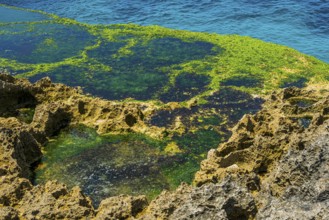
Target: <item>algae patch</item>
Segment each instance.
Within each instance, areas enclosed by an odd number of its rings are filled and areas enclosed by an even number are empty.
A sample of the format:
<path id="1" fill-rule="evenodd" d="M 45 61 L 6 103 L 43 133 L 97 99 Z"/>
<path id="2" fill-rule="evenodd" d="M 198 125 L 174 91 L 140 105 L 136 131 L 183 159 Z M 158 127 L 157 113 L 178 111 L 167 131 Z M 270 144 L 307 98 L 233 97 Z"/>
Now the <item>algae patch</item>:
<path id="1" fill-rule="evenodd" d="M 139 134 L 119 135 L 110 135 L 100 136 L 92 129 L 82 126 L 72 127 L 62 131 L 57 138 L 50 142 L 44 149 L 44 156 L 40 165 L 36 170 L 36 183 L 43 183 L 50 179 L 56 179 L 72 187 L 78 184 L 86 194 L 91 196 L 96 205 L 104 198 L 121 194 L 137 195 L 144 194 L 151 198 L 157 195 L 164 189 L 173 189 L 178 185 L 174 185 L 167 178 L 176 178 L 168 173 L 163 174 L 164 170 L 172 164 L 179 164 L 184 161 L 190 156 L 179 151 L 174 154 L 166 152 L 168 145 L 173 145 L 164 141 L 158 141 Z M 188 177 L 183 180 L 191 182 L 192 178 Z M 196 162 L 193 166 L 198 166 Z"/>
<path id="2" fill-rule="evenodd" d="M 46 19 L 10 22 L 4 18 L 0 17 L 0 49 L 0 65 L 16 73 L 16 77 L 28 77 L 31 81 L 35 81 L 45 76 L 49 76 L 54 82 L 60 82 L 69 85 L 83 87 L 84 91 L 96 96 L 117 100 L 132 98 L 139 100 L 157 99 L 166 102 L 176 101 L 181 102 L 192 100 L 196 98 L 205 98 L 223 86 L 230 86 L 250 94 L 264 94 L 281 87 L 293 86 L 303 87 L 311 83 L 328 81 L 329 68 L 327 64 L 290 48 L 265 42 L 247 37 L 232 35 L 227 36 L 223 35 L 174 30 L 156 26 L 141 26 L 132 24 L 116 25 L 92 25 L 82 24 L 72 20 L 42 13 L 29 11 L 36 16 L 45 16 L 51 19 Z M 0 6 L 1 10 L 24 13 L 24 10 Z"/>

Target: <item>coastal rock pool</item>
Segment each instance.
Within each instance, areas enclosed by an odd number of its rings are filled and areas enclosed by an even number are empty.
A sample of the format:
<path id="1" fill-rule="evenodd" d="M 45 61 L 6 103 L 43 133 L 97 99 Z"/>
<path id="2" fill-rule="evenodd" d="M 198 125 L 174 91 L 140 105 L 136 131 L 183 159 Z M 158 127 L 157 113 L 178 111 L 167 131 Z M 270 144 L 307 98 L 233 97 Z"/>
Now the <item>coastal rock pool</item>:
<path id="1" fill-rule="evenodd" d="M 82 126 L 67 129 L 61 132 L 57 138 L 49 143 L 44 149 L 44 156 L 41 162 L 35 171 L 35 183 L 40 184 L 52 179 L 56 179 L 70 187 L 77 185 L 81 187 L 84 193 L 91 196 L 95 205 L 98 205 L 101 200 L 107 197 L 123 194 L 136 195 L 146 194 L 149 199 L 153 198 L 165 189 L 169 190 L 175 188 L 180 181 L 190 182 L 199 166 L 198 164 L 199 160 L 184 152 L 173 142 L 155 140 L 142 135 L 135 134 L 127 135 L 112 135 L 100 136 L 93 130 Z"/>
<path id="2" fill-rule="evenodd" d="M 175 30 L 156 26 L 142 26 L 133 24 L 101 25 L 90 25 L 40 12 L 23 10 L 0 5 L 0 10 L 7 14 L 13 11 L 14 17 L 0 16 L 0 65 L 17 78 L 27 78 L 34 83 L 44 77 L 48 77 L 54 82 L 80 87 L 90 96 L 113 100 L 122 103 L 130 102 L 151 104 L 154 108 L 151 113 L 142 119 L 146 126 L 163 129 L 163 137 L 154 139 L 142 133 L 108 134 L 100 135 L 90 128 L 79 126 L 71 126 L 64 129 L 43 148 L 44 156 L 35 171 L 35 183 L 37 184 L 56 179 L 70 187 L 77 185 L 98 204 L 103 198 L 120 194 L 140 195 L 145 194 L 151 199 L 165 189 L 175 189 L 182 181 L 190 183 L 209 149 L 215 148 L 229 137 L 232 126 L 245 114 L 257 112 L 261 107 L 264 97 L 274 90 L 292 85 L 304 87 L 311 83 L 328 81 L 329 67 L 326 63 L 287 47 L 264 42 L 253 38 L 234 35 L 222 35 Z M 20 114 L 22 121 L 29 123 L 33 114 L 33 108 L 22 110 Z M 27 20 L 21 19 L 26 16 Z"/>
<path id="3" fill-rule="evenodd" d="M 168 136 L 161 139 L 154 139 L 142 134 L 132 133 L 116 135 L 112 134 L 98 135 L 94 129 L 83 126 L 68 127 L 46 145 L 43 150 L 44 156 L 35 171 L 35 183 L 38 184 L 55 179 L 71 187 L 77 185 L 81 187 L 84 193 L 90 196 L 96 205 L 104 198 L 121 194 L 138 195 L 144 194 L 151 200 L 163 190 L 173 190 L 182 182 L 191 183 L 202 159 L 205 159 L 206 154 L 211 148 L 215 148 L 229 137 L 229 128 L 235 123 L 246 113 L 253 113 L 260 109 L 263 99 L 252 98 L 249 94 L 226 88 L 208 98 L 209 104 L 205 104 L 191 108 L 179 108 L 175 110 L 156 110 L 145 122 L 150 126 L 167 128 Z M 179 133 L 176 127 L 178 117 L 180 121 Z"/>

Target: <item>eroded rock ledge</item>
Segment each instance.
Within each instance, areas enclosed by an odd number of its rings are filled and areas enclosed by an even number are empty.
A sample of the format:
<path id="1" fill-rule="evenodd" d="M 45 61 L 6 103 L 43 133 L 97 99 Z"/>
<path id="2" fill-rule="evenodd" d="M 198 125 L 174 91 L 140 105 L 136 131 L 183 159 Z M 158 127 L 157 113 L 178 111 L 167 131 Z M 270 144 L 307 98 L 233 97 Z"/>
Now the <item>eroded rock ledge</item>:
<path id="1" fill-rule="evenodd" d="M 145 125 L 143 120 L 148 111 L 152 111 L 152 104 L 140 103 L 121 103 L 97 99 L 83 95 L 80 90 L 59 84 L 52 84 L 49 79 L 45 78 L 34 84 L 5 75 L 0 75 L 0 219 L 163 219 L 329 219 L 329 212 L 327 208 L 329 204 L 329 141 L 329 90 L 306 90 L 290 88 L 271 95 L 260 112 L 254 115 L 245 115 L 233 129 L 231 138 L 215 150 L 209 151 L 207 159 L 202 162 L 200 171 L 195 175 L 195 186 L 183 184 L 174 192 L 165 191 L 149 204 L 144 196 L 133 197 L 124 195 L 105 199 L 97 210 L 93 207 L 90 199 L 82 194 L 78 186 L 69 191 L 63 184 L 53 181 L 43 185 L 31 186 L 31 167 L 42 157 L 41 146 L 47 139 L 69 123 L 81 123 L 97 129 L 99 133 L 114 132 L 140 132 L 159 135 L 162 131 Z M 28 124 L 19 119 L 20 111 L 25 108 L 35 109 L 33 120 Z"/>

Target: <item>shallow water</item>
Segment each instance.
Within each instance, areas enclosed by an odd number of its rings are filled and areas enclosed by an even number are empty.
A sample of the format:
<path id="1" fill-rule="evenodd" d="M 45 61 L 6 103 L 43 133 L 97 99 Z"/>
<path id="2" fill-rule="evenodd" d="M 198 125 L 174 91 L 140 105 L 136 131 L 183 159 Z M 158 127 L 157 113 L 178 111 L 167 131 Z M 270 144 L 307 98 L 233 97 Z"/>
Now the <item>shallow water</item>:
<path id="1" fill-rule="evenodd" d="M 198 155 L 184 152 L 168 153 L 166 146 L 172 142 L 155 140 L 142 135 L 135 134 L 125 135 L 116 135 L 98 136 L 94 130 L 81 126 L 63 130 L 58 137 L 47 145 L 44 150 L 45 155 L 36 170 L 35 181 L 37 184 L 56 179 L 64 183 L 69 187 L 79 185 L 85 194 L 90 195 L 96 207 L 101 200 L 107 197 L 123 194 L 136 195 L 145 194 L 150 199 L 154 198 L 164 189 L 170 190 L 176 188 L 181 181 L 190 182 L 194 174 L 199 169 L 199 159 L 194 159 Z M 216 140 L 214 145 L 218 145 L 218 140 Z"/>
<path id="2" fill-rule="evenodd" d="M 205 32 L 228 34 L 237 34 L 255 37 L 260 39 L 285 45 L 292 47 L 304 53 L 315 56 L 324 61 L 329 62 L 329 1 L 323 0 L 288 0 L 284 1 L 276 0 L 270 0 L 266 1 L 258 0 L 239 0 L 235 1 L 223 0 L 219 1 L 211 0 L 188 1 L 176 0 L 163 0 L 159 1 L 153 0 L 148 0 L 144 1 L 138 0 L 131 1 L 123 0 L 107 1 L 109 0 L 97 0 L 93 1 L 83 0 L 62 1 L 42 0 L 28 0 L 24 1 L 14 0 L 2 0 L 1 3 L 42 10 L 62 16 L 77 19 L 78 21 L 97 24 L 134 23 L 145 25 L 159 25 L 171 28 Z"/>

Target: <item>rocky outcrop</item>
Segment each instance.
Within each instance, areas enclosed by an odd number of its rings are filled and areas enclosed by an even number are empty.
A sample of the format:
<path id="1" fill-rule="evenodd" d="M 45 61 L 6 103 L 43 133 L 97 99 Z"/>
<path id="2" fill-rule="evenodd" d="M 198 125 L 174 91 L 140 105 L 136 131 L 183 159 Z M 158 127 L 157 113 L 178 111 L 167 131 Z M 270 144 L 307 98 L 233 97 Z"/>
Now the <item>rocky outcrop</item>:
<path id="1" fill-rule="evenodd" d="M 146 214 L 141 217 L 141 219 L 209 219 L 213 220 L 222 219 L 253 219 L 257 212 L 257 208 L 253 196 L 247 189 L 240 187 L 233 181 L 226 179 L 219 184 L 209 184 L 198 187 L 195 188 L 184 184 L 179 187 L 175 192 L 163 192 L 158 198 L 151 202 L 150 206 L 146 210 Z"/>
<path id="2" fill-rule="evenodd" d="M 137 216 L 148 204 L 147 200 L 145 196 L 139 196 L 135 197 L 123 195 L 120 195 L 103 200 L 100 205 L 95 219 L 99 220 L 106 219 L 124 219 L 133 218 Z"/>
<path id="3" fill-rule="evenodd" d="M 48 182 L 44 185 L 39 185 L 30 190 L 26 192 L 23 197 L 19 203 L 16 207 L 22 217 L 26 219 L 79 219 L 94 216 L 94 211 L 90 199 L 84 196 L 80 191 L 79 187 L 75 187 L 69 192 L 64 185 L 54 182 Z"/>
<path id="4" fill-rule="evenodd" d="M 152 127 L 145 125 L 143 119 L 153 106 L 145 103 L 123 103 L 107 101 L 82 95 L 79 88 L 72 88 L 59 84 L 53 84 L 46 78 L 34 84 L 7 76 L 0 75 L 1 94 L 9 94 L 11 102 L 3 95 L 2 100 L 0 123 L 0 219 L 145 219 L 329 219 L 329 176 L 328 172 L 329 164 L 329 90 L 325 88 L 315 90 L 291 88 L 276 92 L 269 96 L 261 111 L 254 115 L 245 115 L 232 130 L 232 137 L 216 149 L 209 151 L 207 159 L 202 162 L 200 171 L 195 174 L 194 186 L 183 184 L 173 192 L 165 191 L 148 204 L 144 196 L 133 197 L 121 195 L 103 200 L 97 210 L 93 207 L 90 199 L 82 194 L 78 186 L 69 191 L 64 184 L 52 181 L 44 185 L 32 186 L 31 181 L 31 167 L 42 157 L 41 146 L 50 137 L 69 124 L 81 123 L 96 128 L 100 132 L 151 132 Z M 15 117 L 21 108 L 35 108 L 32 123 L 27 123 Z M 158 134 L 162 133 L 160 129 L 153 131 Z M 18 98 L 23 93 L 23 99 Z"/>
<path id="5" fill-rule="evenodd" d="M 55 182 L 49 182 L 44 185 L 33 186 L 30 181 L 33 175 L 32 170 L 33 165 L 42 157 L 41 145 L 45 143 L 49 137 L 53 136 L 62 128 L 71 124 L 80 123 L 97 128 L 99 132 L 123 132 L 134 131 L 137 123 L 142 129 L 143 125 L 142 119 L 143 115 L 138 104 L 118 103 L 96 99 L 82 95 L 79 88 L 72 88 L 59 84 L 52 84 L 47 77 L 32 85 L 26 80 L 19 80 L 7 75 L 0 74 L 0 92 L 1 96 L 0 121 L 0 219 L 78 219 L 95 217 L 95 212 L 90 199 L 83 195 L 78 187 L 69 190 L 62 184 Z M 124 216 L 135 215 L 147 204 L 145 198 L 130 198 L 124 201 L 127 206 Z M 34 108 L 33 122 L 27 123 L 19 119 L 18 115 L 21 108 Z M 110 213 L 99 210 L 100 216 Z"/>
<path id="6" fill-rule="evenodd" d="M 329 161 L 328 135 L 329 130 L 328 111 L 329 98 L 326 90 L 314 91 L 290 88 L 278 93 L 274 93 L 265 104 L 262 111 L 252 116 L 247 115 L 242 118 L 238 124 L 234 127 L 232 137 L 217 149 L 209 152 L 208 159 L 202 162 L 201 169 L 195 176 L 195 185 L 200 186 L 210 183 L 220 183 L 229 178 L 252 194 L 258 210 L 254 218 L 261 219 L 328 219 L 329 212 L 326 208 L 329 202 L 327 194 L 328 176 L 327 172 Z"/>
<path id="7" fill-rule="evenodd" d="M 1 117 L 17 116 L 17 109 L 27 107 L 33 107 L 36 105 L 36 101 L 31 92 L 31 84 L 29 84 L 27 80 L 17 80 L 10 76 L 4 74 L 0 74 L 0 116 Z"/>
<path id="8" fill-rule="evenodd" d="M 233 129 L 231 138 L 216 149 L 211 150 L 208 154 L 208 158 L 201 163 L 201 168 L 195 177 L 195 188 L 184 184 L 174 192 L 164 192 L 153 201 L 145 211 L 141 219 L 327 219 L 329 214 L 328 208 L 328 176 L 329 154 L 328 150 L 329 130 L 328 110 L 329 102 L 328 90 L 305 90 L 294 88 L 290 88 L 277 93 L 273 93 L 268 99 L 261 111 L 254 115 L 245 115 Z"/>

